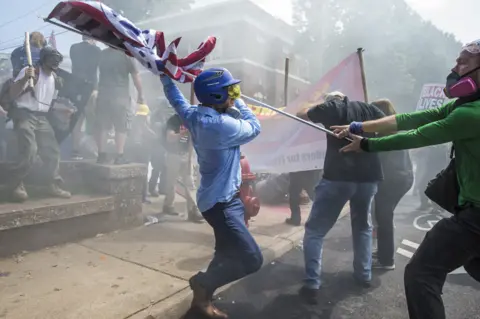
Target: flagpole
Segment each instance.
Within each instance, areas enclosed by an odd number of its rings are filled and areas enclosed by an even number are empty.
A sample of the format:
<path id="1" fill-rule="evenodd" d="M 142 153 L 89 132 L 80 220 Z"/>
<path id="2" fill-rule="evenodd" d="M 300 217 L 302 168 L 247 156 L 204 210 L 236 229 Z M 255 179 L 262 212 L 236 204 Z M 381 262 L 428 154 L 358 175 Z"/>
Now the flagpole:
<path id="1" fill-rule="evenodd" d="M 252 102 L 261 106 L 269 109 L 276 112 L 289 118 L 297 121 L 311 127 L 326 133 L 326 134 L 337 137 L 336 136 L 332 131 L 308 121 L 302 119 L 287 112 L 285 112 L 279 109 L 262 102 L 242 94 L 242 98 L 249 100 Z M 347 137 L 345 137 L 345 139 L 352 142 L 353 140 Z"/>
<path id="2" fill-rule="evenodd" d="M 364 62 L 363 55 L 364 50 L 363 48 L 359 48 L 358 47 L 357 52 L 359 58 L 361 73 L 362 83 L 364 95 L 365 102 L 367 103 L 369 102 L 367 86 L 366 79 L 366 75 L 364 66 Z"/>
<path id="3" fill-rule="evenodd" d="M 289 63 L 290 61 L 288 57 L 285 60 L 285 71 L 284 90 L 284 106 L 287 106 L 288 104 L 288 90 L 289 72 Z"/>

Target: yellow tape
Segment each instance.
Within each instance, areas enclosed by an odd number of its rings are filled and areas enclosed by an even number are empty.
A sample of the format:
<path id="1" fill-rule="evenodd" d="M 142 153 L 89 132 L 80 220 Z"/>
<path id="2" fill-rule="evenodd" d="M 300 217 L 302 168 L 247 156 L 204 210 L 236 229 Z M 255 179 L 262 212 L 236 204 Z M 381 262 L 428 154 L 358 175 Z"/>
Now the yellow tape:
<path id="1" fill-rule="evenodd" d="M 256 116 L 268 117 L 273 116 L 277 114 L 278 113 L 270 109 L 250 104 L 247 104 L 247 105 L 252 111 Z M 283 110 L 286 108 L 284 107 L 280 108 L 279 109 L 279 110 Z"/>

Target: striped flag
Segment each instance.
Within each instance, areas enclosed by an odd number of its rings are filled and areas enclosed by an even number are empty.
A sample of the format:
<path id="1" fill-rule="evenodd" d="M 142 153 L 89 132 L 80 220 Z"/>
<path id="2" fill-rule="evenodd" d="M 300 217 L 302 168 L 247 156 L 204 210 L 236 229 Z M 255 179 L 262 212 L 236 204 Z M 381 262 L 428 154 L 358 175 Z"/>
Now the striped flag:
<path id="1" fill-rule="evenodd" d="M 116 49 L 124 51 L 127 55 L 135 57 L 139 61 L 154 74 L 165 74 L 177 81 L 182 83 L 193 82 L 194 77 L 200 73 L 203 69 L 206 57 L 212 52 L 216 44 L 216 38 L 211 36 L 201 43 L 197 50 L 182 59 L 177 56 L 177 49 L 181 38 L 176 39 L 167 46 L 163 33 L 155 30 L 142 30 L 136 27 L 132 22 L 99 1 L 60 1 L 50 14 L 47 19 L 56 19 L 64 24 L 81 32 Z"/>

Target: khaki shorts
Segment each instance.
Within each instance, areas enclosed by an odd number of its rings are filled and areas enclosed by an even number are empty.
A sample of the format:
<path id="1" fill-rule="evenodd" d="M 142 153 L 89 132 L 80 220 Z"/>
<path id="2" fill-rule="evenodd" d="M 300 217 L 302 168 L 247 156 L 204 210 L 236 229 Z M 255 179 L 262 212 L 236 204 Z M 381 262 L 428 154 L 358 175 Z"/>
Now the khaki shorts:
<path id="1" fill-rule="evenodd" d="M 107 96 L 106 94 L 100 95 L 102 93 L 99 92 L 96 105 L 95 114 L 95 120 L 96 124 L 95 126 L 97 130 L 106 131 L 110 130 L 113 125 L 115 132 L 122 133 L 127 133 L 131 128 L 131 123 L 133 116 L 133 110 L 131 100 L 129 97 Z"/>

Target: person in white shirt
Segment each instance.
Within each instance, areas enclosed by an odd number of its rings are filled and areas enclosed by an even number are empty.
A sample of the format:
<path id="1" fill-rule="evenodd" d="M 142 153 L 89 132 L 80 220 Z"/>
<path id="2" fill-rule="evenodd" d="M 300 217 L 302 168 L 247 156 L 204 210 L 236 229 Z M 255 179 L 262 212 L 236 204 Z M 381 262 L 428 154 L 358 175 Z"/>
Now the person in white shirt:
<path id="1" fill-rule="evenodd" d="M 56 197 L 67 198 L 71 196 L 69 192 L 62 190 L 58 185 L 62 181 L 59 172 L 59 164 L 60 156 L 59 147 L 53 129 L 48 120 L 47 115 L 55 95 L 55 85 L 56 79 L 54 72 L 63 60 L 63 56 L 58 51 L 51 47 L 44 47 L 40 53 L 40 67 L 34 68 L 29 66 L 22 69 L 10 87 L 10 98 L 15 101 L 14 106 L 9 114 L 14 123 L 14 129 L 18 142 L 18 160 L 8 164 L 8 184 L 11 191 L 11 200 L 23 202 L 29 198 L 22 182 L 30 171 L 38 154 L 43 164 L 43 171 L 47 179 L 47 189 L 49 194 Z M 30 88 L 28 82 L 32 77 L 34 81 L 34 88 Z"/>

